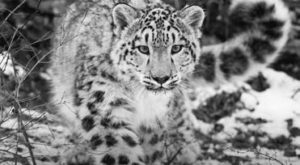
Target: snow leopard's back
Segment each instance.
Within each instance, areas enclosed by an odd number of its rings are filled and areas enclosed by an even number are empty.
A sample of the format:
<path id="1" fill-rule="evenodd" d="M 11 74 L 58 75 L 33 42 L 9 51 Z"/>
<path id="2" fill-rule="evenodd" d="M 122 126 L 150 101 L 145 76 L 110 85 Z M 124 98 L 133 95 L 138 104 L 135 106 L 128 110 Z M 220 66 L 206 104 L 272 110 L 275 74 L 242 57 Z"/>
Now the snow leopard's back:
<path id="1" fill-rule="evenodd" d="M 113 35 L 112 26 L 111 9 L 114 4 L 111 0 L 95 2 L 89 1 L 84 2 L 78 2 L 69 7 L 61 21 L 60 19 L 61 24 L 57 28 L 54 41 L 54 52 L 52 58 L 52 64 L 51 69 L 52 75 L 53 99 L 53 103 L 58 106 L 58 114 L 62 115 L 72 121 L 76 118 L 76 111 L 73 106 L 76 102 L 76 92 L 75 90 L 76 68 L 82 63 L 91 55 L 95 55 L 104 56 L 110 53 L 112 45 Z"/>

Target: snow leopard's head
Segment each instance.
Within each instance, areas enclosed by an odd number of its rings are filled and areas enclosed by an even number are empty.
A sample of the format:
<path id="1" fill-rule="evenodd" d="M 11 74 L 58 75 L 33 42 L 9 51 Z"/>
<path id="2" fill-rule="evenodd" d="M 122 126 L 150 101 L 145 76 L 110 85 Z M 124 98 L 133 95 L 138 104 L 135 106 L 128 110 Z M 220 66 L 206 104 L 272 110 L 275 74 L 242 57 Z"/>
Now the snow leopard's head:
<path id="1" fill-rule="evenodd" d="M 202 26 L 204 15 L 202 8 L 195 6 L 191 6 L 176 12 L 172 7 L 168 6 L 157 5 L 147 6 L 147 8 L 143 10 L 138 10 L 125 4 L 118 4 L 113 10 L 113 17 L 116 28 L 116 32 L 119 36 L 119 40 L 114 49 L 113 58 L 115 64 L 126 74 L 132 75 L 144 85 L 147 90 L 156 91 L 162 91 L 171 90 L 177 87 L 183 81 L 180 81 L 192 71 L 198 58 L 198 55 L 200 51 L 199 39 L 200 35 L 200 27 Z"/>

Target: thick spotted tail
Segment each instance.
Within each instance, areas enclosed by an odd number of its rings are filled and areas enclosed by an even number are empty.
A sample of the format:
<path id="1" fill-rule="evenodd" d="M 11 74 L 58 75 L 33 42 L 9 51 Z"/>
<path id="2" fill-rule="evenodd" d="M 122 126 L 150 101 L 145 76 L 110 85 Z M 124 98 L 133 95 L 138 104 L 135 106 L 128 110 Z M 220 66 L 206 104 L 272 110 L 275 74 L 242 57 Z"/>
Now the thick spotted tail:
<path id="1" fill-rule="evenodd" d="M 238 33 L 228 41 L 217 45 L 208 46 L 204 46 L 195 69 L 193 76 L 197 79 L 201 80 L 205 80 L 205 82 L 218 84 L 230 81 L 242 81 L 254 75 L 264 67 L 265 67 L 276 58 L 288 39 L 291 23 L 289 12 L 288 10 L 281 0 L 232 0 L 229 12 L 229 20 L 231 24 L 238 29 Z"/>

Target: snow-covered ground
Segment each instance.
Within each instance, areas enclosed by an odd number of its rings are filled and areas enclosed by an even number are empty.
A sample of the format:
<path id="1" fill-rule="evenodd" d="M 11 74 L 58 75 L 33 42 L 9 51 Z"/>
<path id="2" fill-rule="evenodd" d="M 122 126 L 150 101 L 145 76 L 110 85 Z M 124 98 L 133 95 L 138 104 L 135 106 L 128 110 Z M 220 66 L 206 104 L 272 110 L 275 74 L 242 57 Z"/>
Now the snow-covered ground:
<path id="1" fill-rule="evenodd" d="M 286 136 L 290 136 L 290 133 L 288 129 L 288 120 L 293 120 L 293 127 L 300 128 L 300 93 L 297 94 L 296 91 L 300 89 L 300 81 L 295 80 L 283 73 L 277 72 L 270 69 L 263 72 L 268 81 L 270 85 L 270 88 L 263 92 L 259 92 L 251 91 L 251 93 L 242 93 L 241 100 L 246 106 L 250 106 L 255 109 L 252 112 L 246 109 L 237 111 L 231 116 L 223 118 L 217 122 L 224 125 L 224 131 L 231 136 L 235 136 L 237 132 L 235 128 L 239 128 L 243 130 L 259 131 L 267 133 L 270 137 L 274 138 L 282 135 Z M 261 124 L 255 124 L 243 125 L 243 124 L 239 127 L 237 127 L 237 118 L 248 118 L 265 120 L 265 122 Z M 226 135 L 223 137 L 226 138 Z"/>
<path id="2" fill-rule="evenodd" d="M 300 164 L 299 158 L 300 154 L 300 81 L 294 79 L 282 72 L 278 72 L 271 69 L 265 69 L 262 73 L 270 87 L 262 92 L 258 92 L 251 89 L 242 90 L 240 100 L 235 103 L 236 108 L 227 113 L 222 115 L 219 119 L 203 121 L 195 120 L 195 124 L 200 131 L 212 139 L 206 141 L 208 146 L 206 151 L 210 153 L 209 157 L 217 157 L 215 154 L 236 158 L 238 163 L 244 162 L 244 164 L 277 164 L 280 162 L 284 164 Z M 227 86 L 213 92 L 217 95 L 223 92 L 234 93 L 234 88 Z M 208 102 L 203 102 L 203 105 L 196 108 L 196 111 L 206 110 Z M 228 96 L 228 99 L 235 95 L 224 95 L 223 93 L 222 97 Z M 195 116 L 206 114 L 196 112 Z M 217 113 L 212 107 L 211 113 Z M 236 92 L 241 91 L 240 88 L 236 88 Z M 225 110 L 220 108 L 220 111 Z M 212 115 L 210 117 L 217 116 Z M 228 104 L 223 104 L 227 106 Z"/>

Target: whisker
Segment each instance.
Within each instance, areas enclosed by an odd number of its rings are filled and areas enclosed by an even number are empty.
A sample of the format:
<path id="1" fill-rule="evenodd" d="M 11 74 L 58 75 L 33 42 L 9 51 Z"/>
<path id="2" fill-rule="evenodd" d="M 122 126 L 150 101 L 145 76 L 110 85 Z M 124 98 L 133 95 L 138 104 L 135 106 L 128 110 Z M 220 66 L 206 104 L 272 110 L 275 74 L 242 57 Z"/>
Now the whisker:
<path id="1" fill-rule="evenodd" d="M 142 83 L 145 83 L 147 85 L 154 85 L 154 84 L 148 81 L 142 81 Z"/>
<path id="2" fill-rule="evenodd" d="M 182 95 L 184 94 L 181 88 L 180 87 L 179 85 L 178 87 L 174 88 L 175 91 Z"/>
<path id="3" fill-rule="evenodd" d="M 181 81 L 182 82 L 178 84 L 185 89 L 191 88 L 191 84 L 187 81 L 189 80 L 184 79 Z"/>

